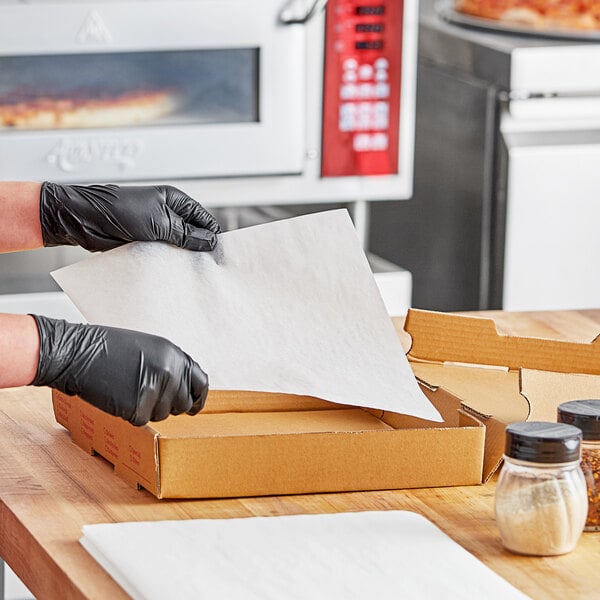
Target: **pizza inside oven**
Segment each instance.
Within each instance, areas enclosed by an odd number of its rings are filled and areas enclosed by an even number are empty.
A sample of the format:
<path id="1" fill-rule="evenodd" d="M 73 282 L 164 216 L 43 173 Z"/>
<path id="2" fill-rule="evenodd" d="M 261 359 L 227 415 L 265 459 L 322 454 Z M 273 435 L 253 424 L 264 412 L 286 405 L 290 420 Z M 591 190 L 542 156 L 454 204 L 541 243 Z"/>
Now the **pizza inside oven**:
<path id="1" fill-rule="evenodd" d="M 113 93 L 92 94 L 85 91 L 73 91 L 67 94 L 61 93 L 44 93 L 19 90 L 15 90 L 0 97 L 0 127 L 31 129 L 55 129 L 117 127 L 148 123 L 167 115 L 177 108 L 176 96 L 171 90 L 141 90 Z"/>
<path id="2" fill-rule="evenodd" d="M 455 10 L 472 16 L 531 27 L 532 29 L 561 30 L 566 29 L 584 31 L 600 30 L 600 0 L 455 0 Z"/>

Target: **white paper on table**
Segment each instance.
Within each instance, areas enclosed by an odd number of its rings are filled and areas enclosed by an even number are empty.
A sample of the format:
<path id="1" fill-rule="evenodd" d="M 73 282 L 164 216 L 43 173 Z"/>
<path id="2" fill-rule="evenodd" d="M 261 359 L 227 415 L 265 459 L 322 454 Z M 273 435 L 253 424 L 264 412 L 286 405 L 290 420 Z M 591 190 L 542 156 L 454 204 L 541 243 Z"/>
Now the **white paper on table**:
<path id="1" fill-rule="evenodd" d="M 89 322 L 144 331 L 168 338 L 193 357 L 209 375 L 211 389 L 275 392 L 314 396 L 337 403 L 362 406 L 408 414 L 435 421 L 442 421 L 438 412 L 420 390 L 386 309 L 347 210 L 333 210 L 221 233 L 216 251 L 205 253 L 192 252 L 161 243 L 133 243 L 52 272 L 54 278 Z"/>
<path id="2" fill-rule="evenodd" d="M 229 600 L 310 600 L 421 599 L 470 600 L 484 598 L 488 600 L 526 600 L 526 596 L 504 580 L 421 515 L 404 510 L 313 515 L 100 524 L 84 526 L 81 543 L 130 596 L 145 600 L 223 598 Z"/>

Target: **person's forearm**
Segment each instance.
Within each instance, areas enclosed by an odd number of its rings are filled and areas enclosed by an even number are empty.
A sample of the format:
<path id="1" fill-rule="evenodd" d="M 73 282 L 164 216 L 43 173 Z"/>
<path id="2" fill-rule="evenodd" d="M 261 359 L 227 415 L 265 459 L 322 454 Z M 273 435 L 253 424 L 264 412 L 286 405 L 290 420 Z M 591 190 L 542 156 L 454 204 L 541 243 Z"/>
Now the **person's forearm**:
<path id="1" fill-rule="evenodd" d="M 28 315 L 0 314 L 0 388 L 21 386 L 31 384 L 35 377 L 39 358 L 39 334 L 34 318 Z"/>
<path id="2" fill-rule="evenodd" d="M 39 248 L 43 246 L 42 231 L 40 221 L 40 196 L 41 184 L 32 182 L 0 182 L 0 252 L 7 252 Z"/>

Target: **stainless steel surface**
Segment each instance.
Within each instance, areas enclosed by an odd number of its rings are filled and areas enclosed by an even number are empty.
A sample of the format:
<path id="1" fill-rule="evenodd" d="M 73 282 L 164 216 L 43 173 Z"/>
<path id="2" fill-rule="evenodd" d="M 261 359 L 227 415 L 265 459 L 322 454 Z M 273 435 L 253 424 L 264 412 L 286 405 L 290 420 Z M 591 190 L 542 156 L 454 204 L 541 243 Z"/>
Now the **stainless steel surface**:
<path id="1" fill-rule="evenodd" d="M 414 201 L 403 204 L 373 206 L 371 250 L 410 270 L 413 276 L 413 305 L 424 309 L 459 310 L 502 308 L 505 278 L 506 213 L 515 190 L 507 190 L 510 168 L 507 145 L 530 143 L 522 152 L 536 152 L 542 167 L 548 152 L 561 145 L 586 154 L 586 162 L 595 150 L 600 121 L 600 44 L 487 31 L 450 23 L 435 12 L 434 0 L 421 0 L 416 130 Z M 545 233 L 537 227 L 534 241 L 538 248 L 557 243 L 561 233 L 554 230 Z M 569 183 L 569 172 L 555 168 L 551 171 L 558 190 Z M 581 220 L 596 223 L 595 201 L 588 201 Z M 510 130 L 499 131 L 502 115 L 511 114 Z M 572 256 L 573 263 L 587 265 L 587 274 L 594 270 L 591 263 Z M 548 298 L 530 298 L 532 304 L 541 309 Z M 573 192 L 591 195 L 571 181 Z M 540 205 L 552 213 L 552 207 L 539 198 Z M 549 272 L 552 266 L 545 264 L 543 271 Z M 571 226 L 582 231 L 575 221 Z"/>
<path id="2" fill-rule="evenodd" d="M 490 268 L 492 237 L 491 224 L 493 207 L 491 203 L 494 162 L 494 137 L 490 132 L 494 129 L 496 114 L 495 92 L 474 78 L 458 77 L 421 59 L 418 72 L 414 196 L 409 202 L 377 204 L 372 205 L 370 250 L 409 270 L 413 277 L 413 307 L 437 310 L 469 310 L 490 306 Z"/>
<path id="3" fill-rule="evenodd" d="M 508 32 L 490 31 L 449 22 L 441 17 L 436 7 L 438 0 L 420 0 L 419 58 L 460 74 L 482 80 L 505 92 L 518 90 L 520 94 L 591 92 L 600 90 L 600 71 L 597 67 L 600 60 L 600 41 L 554 39 L 542 36 L 522 35 Z"/>

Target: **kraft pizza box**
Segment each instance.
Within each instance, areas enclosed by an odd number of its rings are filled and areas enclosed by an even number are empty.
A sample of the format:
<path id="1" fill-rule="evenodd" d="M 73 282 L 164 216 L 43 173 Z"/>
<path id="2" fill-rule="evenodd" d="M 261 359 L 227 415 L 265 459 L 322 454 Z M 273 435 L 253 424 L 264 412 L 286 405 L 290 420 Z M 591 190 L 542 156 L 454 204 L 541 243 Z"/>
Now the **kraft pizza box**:
<path id="1" fill-rule="evenodd" d="M 70 430 L 73 440 L 88 452 L 98 453 L 114 464 L 117 475 L 135 485 L 144 487 L 159 497 L 221 497 L 478 484 L 487 481 L 502 461 L 505 424 L 523 420 L 556 420 L 556 407 L 563 401 L 600 396 L 600 344 L 500 335 L 493 319 L 410 309 L 406 319 L 393 319 L 407 349 L 410 363 L 426 394 L 446 419 L 442 425 L 396 414 L 343 406 L 308 397 L 244 392 L 211 392 L 205 409 L 195 417 L 178 416 L 140 428 L 105 414 L 80 399 L 53 391 L 56 420 Z"/>
<path id="2" fill-rule="evenodd" d="M 114 465 L 116 475 L 132 485 L 145 488 L 159 498 L 196 498 L 253 496 L 464 485 L 482 483 L 485 429 L 477 416 L 463 410 L 459 399 L 446 391 L 424 389 L 444 418 L 444 423 L 435 423 L 399 414 L 339 405 L 310 397 L 242 392 L 210 392 L 204 410 L 194 416 L 181 415 L 137 428 L 123 420 L 106 414 L 79 398 L 53 391 L 53 404 L 56 420 L 69 430 L 74 442 L 87 452 L 100 454 Z"/>
<path id="3" fill-rule="evenodd" d="M 395 320 L 395 325 L 405 336 L 403 341 L 410 364 L 417 379 L 432 390 L 442 390 L 461 399 L 464 410 L 478 416 L 486 426 L 486 435 L 484 465 L 484 481 L 492 475 L 502 461 L 506 424 L 521 421 L 556 421 L 557 406 L 565 401 L 600 397 L 600 339 L 594 330 L 589 342 L 580 342 L 500 334 L 492 318 L 410 309 L 405 321 Z"/>

